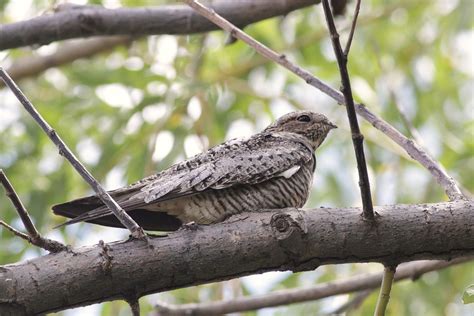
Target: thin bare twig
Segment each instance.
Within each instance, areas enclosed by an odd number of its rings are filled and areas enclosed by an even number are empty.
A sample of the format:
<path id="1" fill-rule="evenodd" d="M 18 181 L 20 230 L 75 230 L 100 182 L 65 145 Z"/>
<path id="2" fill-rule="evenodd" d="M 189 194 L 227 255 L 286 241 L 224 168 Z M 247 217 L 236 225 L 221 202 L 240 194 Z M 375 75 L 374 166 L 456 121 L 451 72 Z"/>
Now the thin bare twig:
<path id="1" fill-rule="evenodd" d="M 32 240 L 30 236 L 22 232 L 21 232 L 8 224 L 2 220 L 0 220 L 0 226 L 3 226 L 15 235 L 29 242 Z"/>
<path id="2" fill-rule="evenodd" d="M 66 158 L 81 176 L 91 187 L 102 201 L 113 213 L 126 228 L 130 230 L 132 237 L 137 238 L 146 238 L 146 236 L 142 229 L 120 206 L 109 194 L 75 156 L 56 132 L 43 118 L 33 105 L 6 72 L 0 66 L 0 76 L 5 83 L 14 94 L 19 101 L 56 146 L 59 148 L 59 154 Z"/>
<path id="3" fill-rule="evenodd" d="M 140 309 L 139 300 L 138 298 L 134 298 L 132 299 L 126 299 L 126 300 L 129 305 L 133 316 L 140 316 Z"/>
<path id="4" fill-rule="evenodd" d="M 17 81 L 22 78 L 35 76 L 48 69 L 66 64 L 81 58 L 85 58 L 110 50 L 119 45 L 126 45 L 132 42 L 134 40 L 129 36 L 115 36 L 111 37 L 100 37 L 88 39 L 74 40 L 59 47 L 55 52 L 45 56 L 30 56 L 18 59 L 6 70 L 10 77 Z M 4 85 L 0 80 L 0 87 Z"/>
<path id="5" fill-rule="evenodd" d="M 341 44 L 339 39 L 339 35 L 336 28 L 328 0 L 321 0 L 329 30 L 333 48 L 336 56 L 340 73 L 342 85 L 341 90 L 343 94 L 350 126 L 353 144 L 355 152 L 359 177 L 359 184 L 363 207 L 363 215 L 365 219 L 372 220 L 374 219 L 374 214 L 367 168 L 363 144 L 364 137 L 360 131 L 354 104 L 349 76 L 347 68 L 347 57 L 342 50 Z"/>
<path id="6" fill-rule="evenodd" d="M 398 101 L 395 93 L 391 87 L 388 87 L 388 91 L 391 99 L 396 108 L 405 127 L 414 141 L 428 154 L 430 154 L 430 150 L 426 146 L 422 136 L 416 127 L 410 119 L 403 107 L 403 105 Z M 467 189 L 461 184 L 458 184 L 459 188 L 463 195 L 467 199 L 474 199 L 474 195 Z"/>
<path id="7" fill-rule="evenodd" d="M 357 309 L 364 301 L 364 300 L 368 298 L 373 291 L 372 289 L 367 289 L 369 290 L 364 290 L 354 294 L 356 295 L 351 299 L 345 303 L 335 309 L 331 312 L 327 313 L 327 315 L 338 315 L 343 313 L 347 313 L 348 311 Z"/>
<path id="8" fill-rule="evenodd" d="M 387 265 L 384 269 L 381 287 L 374 313 L 374 316 L 384 316 L 390 298 L 390 294 L 396 270 L 396 266 Z"/>
<path id="9" fill-rule="evenodd" d="M 26 240 L 32 244 L 51 252 L 58 252 L 67 249 L 67 246 L 57 241 L 45 238 L 42 237 L 36 228 L 23 204 L 19 198 L 13 187 L 5 174 L 1 168 L 0 170 L 0 181 L 6 192 L 6 196 L 10 199 L 22 221 L 28 233 L 29 234 L 25 234 L 17 230 L 3 221 L 0 221 L 0 225 L 1 225 L 8 229 L 17 236 L 21 238 Z"/>
<path id="10" fill-rule="evenodd" d="M 223 81 L 233 76 L 236 77 L 248 72 L 250 70 L 274 61 L 261 55 L 257 55 L 240 64 L 236 65 L 232 64 L 230 68 L 224 69 L 220 72 L 213 75 L 210 80 L 211 83 Z M 369 15 L 358 18 L 357 23 L 358 27 L 370 25 L 372 23 L 383 20 L 391 15 L 396 10 L 402 8 L 409 11 L 416 3 L 412 1 L 408 3 L 404 0 L 398 2 L 394 5 L 385 5 L 383 10 L 379 12 L 373 12 Z M 290 44 L 277 48 L 287 50 L 300 49 L 312 45 L 317 41 L 321 41 L 326 35 L 327 31 L 321 29 L 309 34 L 301 36 L 298 40 Z M 351 26 L 349 23 L 341 27 L 341 31 L 349 31 Z"/>
<path id="11" fill-rule="evenodd" d="M 185 0 L 185 2 L 200 14 L 208 19 L 223 29 L 244 42 L 253 48 L 264 57 L 279 64 L 303 79 L 310 85 L 318 89 L 335 100 L 340 104 L 344 104 L 344 97 L 342 93 L 334 89 L 324 82 L 317 78 L 307 71 L 288 60 L 285 55 L 279 54 L 269 48 L 256 40 L 216 13 L 194 0 Z M 426 168 L 443 188 L 450 199 L 452 200 L 465 199 L 456 183 L 446 172 L 442 166 L 431 157 L 420 147 L 401 133 L 391 125 L 370 111 L 362 104 L 355 104 L 355 109 L 357 113 L 390 138 L 407 152 L 410 157 L 417 161 Z"/>
<path id="12" fill-rule="evenodd" d="M 397 96 L 392 85 L 388 83 L 387 88 L 389 96 L 389 100 L 394 104 L 398 112 L 403 123 L 411 138 L 426 151 L 428 152 L 425 146 L 422 138 L 420 134 L 409 118 L 407 114 L 403 108 L 403 104 L 400 104 L 400 100 L 397 100 Z M 390 70 L 385 68 L 379 56 L 379 50 L 377 46 L 378 45 L 374 45 L 374 49 L 377 54 L 376 60 L 379 67 L 384 73 L 388 73 Z"/>
<path id="13" fill-rule="evenodd" d="M 356 4 L 353 18 L 349 35 L 344 51 L 344 55 L 347 59 L 349 53 L 355 30 L 360 9 L 361 1 L 362 0 L 357 0 Z"/>
<path id="14" fill-rule="evenodd" d="M 5 189 L 7 197 L 9 198 L 16 209 L 23 223 L 29 234 L 33 238 L 38 238 L 40 234 L 39 233 L 33 223 L 30 217 L 19 198 L 10 182 L 5 174 L 3 170 L 0 169 L 0 181 Z"/>
<path id="15" fill-rule="evenodd" d="M 346 294 L 359 291 L 372 290 L 378 288 L 383 277 L 383 273 L 368 273 L 341 280 L 320 284 L 309 288 L 291 289 L 277 291 L 268 294 L 250 297 L 243 297 L 232 300 L 193 304 L 174 305 L 161 302 L 155 305 L 156 311 L 156 316 L 186 315 L 220 315 L 222 314 L 255 310 L 268 307 L 272 307 L 316 300 L 337 295 Z M 396 272 L 395 277 L 395 281 L 407 279 L 411 279 L 415 280 L 425 273 L 442 269 L 457 264 L 463 263 L 474 259 L 474 256 L 457 258 L 451 261 L 419 261 L 402 264 Z"/>
<path id="16" fill-rule="evenodd" d="M 420 134 L 411 121 L 399 102 L 398 102 L 395 94 L 391 87 L 388 87 L 390 97 L 393 101 L 398 112 L 406 128 L 414 141 L 418 143 L 421 147 L 425 147 L 422 138 Z"/>

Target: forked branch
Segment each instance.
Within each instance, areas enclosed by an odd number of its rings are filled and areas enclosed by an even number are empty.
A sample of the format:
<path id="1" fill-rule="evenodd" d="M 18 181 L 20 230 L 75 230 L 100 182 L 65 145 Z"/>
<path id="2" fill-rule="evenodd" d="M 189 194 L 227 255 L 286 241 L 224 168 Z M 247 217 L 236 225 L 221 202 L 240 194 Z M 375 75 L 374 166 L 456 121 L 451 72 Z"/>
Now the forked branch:
<path id="1" fill-rule="evenodd" d="M 363 207 L 363 215 L 365 219 L 374 220 L 374 215 L 368 173 L 363 144 L 364 137 L 360 131 L 355 109 L 350 80 L 347 68 L 347 55 L 343 52 L 333 17 L 328 0 L 321 0 L 329 30 L 333 48 L 336 56 L 340 73 L 342 85 L 341 90 L 343 94 L 351 131 L 353 144 L 357 162 L 357 166 L 359 177 L 359 183 Z M 351 38 L 354 31 L 355 21 L 352 25 L 351 34 Z"/>
<path id="2" fill-rule="evenodd" d="M 184 1 L 197 12 L 237 38 L 241 40 L 253 48 L 264 57 L 281 65 L 301 78 L 311 85 L 332 98 L 341 104 L 344 104 L 344 97 L 341 92 L 337 91 L 321 80 L 317 78 L 307 71 L 288 60 L 285 55 L 279 54 L 269 48 L 256 40 L 216 13 L 194 0 L 186 0 Z M 408 138 L 387 122 L 373 113 L 362 104 L 355 104 L 355 111 L 379 130 L 390 138 L 407 152 L 410 157 L 417 161 L 426 168 L 443 188 L 450 200 L 465 199 L 456 183 L 446 172 L 443 167 L 412 140 Z"/>
<path id="3" fill-rule="evenodd" d="M 3 226 L 19 237 L 26 240 L 32 244 L 48 251 L 55 253 L 67 249 L 67 246 L 57 241 L 56 241 L 42 237 L 36 228 L 29 215 L 27 211 L 13 187 L 4 172 L 0 168 L 0 181 L 5 190 L 7 197 L 10 199 L 16 210 L 26 229 L 29 234 L 25 234 L 17 230 L 3 221 L 0 220 L 0 225 Z"/>
<path id="4" fill-rule="evenodd" d="M 351 25 L 349 36 L 347 41 L 346 46 L 344 50 L 344 55 L 346 58 L 348 57 L 353 38 L 355 31 L 356 26 L 359 13 L 360 10 L 361 0 L 357 0 L 354 12 L 353 19 Z"/>
<path id="5" fill-rule="evenodd" d="M 75 156 L 56 132 L 45 120 L 6 72 L 0 66 L 0 77 L 9 88 L 12 91 L 19 101 L 56 146 L 59 148 L 59 154 L 66 158 L 81 176 L 91 187 L 102 201 L 113 213 L 126 228 L 130 230 L 131 234 L 134 238 L 146 238 L 146 236 L 142 229 L 120 206 L 100 184 Z"/>

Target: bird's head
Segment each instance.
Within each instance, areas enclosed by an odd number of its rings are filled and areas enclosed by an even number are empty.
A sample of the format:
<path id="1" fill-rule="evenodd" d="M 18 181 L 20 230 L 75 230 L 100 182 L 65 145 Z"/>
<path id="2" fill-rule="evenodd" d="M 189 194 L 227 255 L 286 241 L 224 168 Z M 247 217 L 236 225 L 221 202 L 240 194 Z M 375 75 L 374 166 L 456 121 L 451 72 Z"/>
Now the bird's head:
<path id="1" fill-rule="evenodd" d="M 322 143 L 331 129 L 337 128 L 337 126 L 328 120 L 327 117 L 322 114 L 309 111 L 297 111 L 286 114 L 266 128 L 264 132 L 278 133 L 278 132 L 298 134 L 298 137 L 303 136 L 311 145 L 315 150 Z"/>

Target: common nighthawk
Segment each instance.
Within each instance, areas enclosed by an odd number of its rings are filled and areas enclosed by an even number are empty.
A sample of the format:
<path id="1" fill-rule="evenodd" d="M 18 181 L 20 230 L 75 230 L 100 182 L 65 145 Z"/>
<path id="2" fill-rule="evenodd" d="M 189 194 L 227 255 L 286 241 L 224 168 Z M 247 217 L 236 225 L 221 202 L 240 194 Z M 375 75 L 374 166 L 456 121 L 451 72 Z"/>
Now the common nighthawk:
<path id="1" fill-rule="evenodd" d="M 316 164 L 314 152 L 324 140 L 331 129 L 336 128 L 324 115 L 308 111 L 298 111 L 284 115 L 261 132 L 243 140 L 235 139 L 227 141 L 189 159 L 125 187 L 110 191 L 111 195 L 130 216 L 146 230 L 172 231 L 178 229 L 184 223 L 209 224 L 219 222 L 234 214 L 269 209 L 277 209 L 289 207 L 303 207 L 308 197 Z M 112 227 L 123 227 L 111 212 L 100 200 L 97 196 L 90 196 L 53 206 L 53 213 L 71 218 L 65 225 L 84 221 Z"/>

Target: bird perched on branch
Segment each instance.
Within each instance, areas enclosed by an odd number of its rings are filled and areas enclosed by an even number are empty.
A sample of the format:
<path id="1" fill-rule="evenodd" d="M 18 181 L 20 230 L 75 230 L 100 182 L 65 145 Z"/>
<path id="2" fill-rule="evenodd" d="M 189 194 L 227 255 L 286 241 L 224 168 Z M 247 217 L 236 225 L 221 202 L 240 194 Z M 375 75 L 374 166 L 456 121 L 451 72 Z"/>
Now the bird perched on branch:
<path id="1" fill-rule="evenodd" d="M 298 111 L 284 115 L 261 132 L 243 140 L 233 139 L 216 146 L 187 160 L 176 164 L 165 170 L 125 187 L 110 191 L 111 195 L 124 210 L 141 226 L 147 230 L 173 231 L 185 223 L 208 224 L 219 222 L 234 214 L 269 209 L 277 209 L 289 207 L 303 207 L 308 197 L 316 164 L 314 152 L 322 143 L 331 129 L 336 128 L 324 115 L 308 111 Z M 72 219 L 62 225 L 71 224 L 84 221 L 101 225 L 116 227 L 124 227 L 97 196 L 90 196 L 53 206 L 54 213 Z"/>

